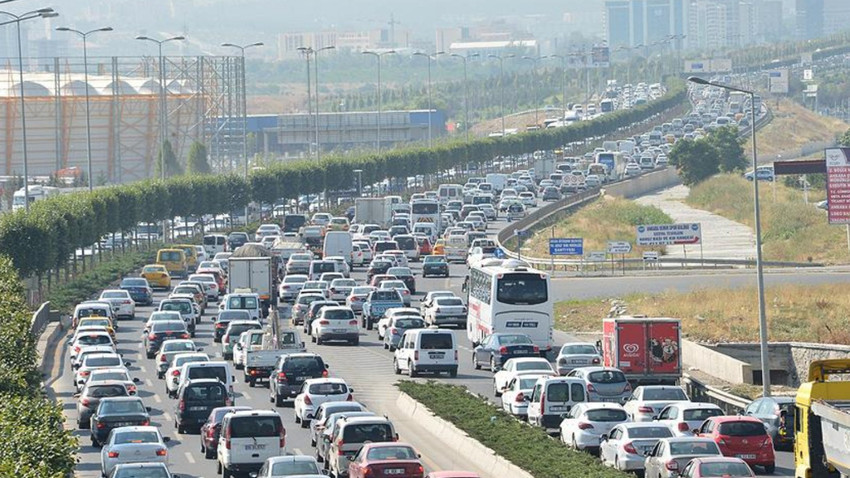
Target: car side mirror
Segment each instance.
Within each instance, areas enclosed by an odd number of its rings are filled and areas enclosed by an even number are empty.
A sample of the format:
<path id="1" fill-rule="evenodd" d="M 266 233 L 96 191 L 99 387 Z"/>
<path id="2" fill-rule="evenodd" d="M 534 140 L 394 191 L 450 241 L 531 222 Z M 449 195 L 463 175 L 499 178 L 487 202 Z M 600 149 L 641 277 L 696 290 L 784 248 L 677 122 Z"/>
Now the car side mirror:
<path id="1" fill-rule="evenodd" d="M 151 412 L 152 410 L 152 408 L 150 407 L 145 407 L 145 408 L 147 412 Z"/>
<path id="2" fill-rule="evenodd" d="M 355 457 L 354 455 L 350 455 L 345 458 L 349 461 L 354 461 Z"/>
<path id="3" fill-rule="evenodd" d="M 81 395 L 81 393 L 79 392 L 72 394 L 73 399 L 74 398 L 79 398 Z"/>
<path id="4" fill-rule="evenodd" d="M 129 361 L 125 361 L 124 364 L 125 367 L 130 367 L 132 364 L 133 363 Z"/>
<path id="5" fill-rule="evenodd" d="M 250 472 L 248 476 L 251 478 L 256 478 L 258 477 L 258 473 L 256 472 Z"/>
<path id="6" fill-rule="evenodd" d="M 700 432 L 699 429 L 693 429 L 692 432 L 695 435 L 699 435 Z"/>
<path id="7" fill-rule="evenodd" d="M 134 377 L 132 380 L 132 381 L 134 384 L 138 384 L 142 382 L 141 381 L 139 378 Z"/>
<path id="8" fill-rule="evenodd" d="M 654 421 L 658 421 L 659 419 L 660 418 L 656 415 L 657 416 L 653 416 L 652 419 Z"/>
<path id="9" fill-rule="evenodd" d="M 171 440 L 171 438 L 169 437 L 164 437 L 162 438 L 164 443 L 169 443 Z"/>
<path id="10" fill-rule="evenodd" d="M 204 348 L 202 347 L 200 347 L 195 350 L 199 352 L 200 352 L 204 350 Z"/>
<path id="11" fill-rule="evenodd" d="M 330 441 L 330 437 L 327 435 L 323 435 L 322 440 L 327 443 L 331 442 Z"/>
<path id="12" fill-rule="evenodd" d="M 325 365 L 325 369 L 329 369 L 329 364 L 326 363 Z"/>
<path id="13" fill-rule="evenodd" d="M 608 440 L 608 436 L 607 434 L 603 434 L 600 436 L 600 440 L 602 441 L 606 441 Z"/>

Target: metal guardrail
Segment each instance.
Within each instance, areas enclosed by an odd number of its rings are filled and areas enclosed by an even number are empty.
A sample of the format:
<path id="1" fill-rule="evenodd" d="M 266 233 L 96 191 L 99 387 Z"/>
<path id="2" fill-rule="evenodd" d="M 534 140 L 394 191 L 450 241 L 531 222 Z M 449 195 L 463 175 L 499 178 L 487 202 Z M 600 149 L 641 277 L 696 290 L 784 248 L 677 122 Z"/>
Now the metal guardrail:
<path id="1" fill-rule="evenodd" d="M 691 400 L 712 403 L 723 409 L 726 414 L 734 415 L 742 412 L 750 402 L 750 400 L 729 393 L 710 386 L 703 383 L 688 374 L 684 374 L 681 379 L 681 383 L 687 392 Z"/>
<path id="2" fill-rule="evenodd" d="M 45 302 L 33 313 L 30 331 L 33 336 L 38 337 L 46 328 L 50 320 L 50 302 Z"/>

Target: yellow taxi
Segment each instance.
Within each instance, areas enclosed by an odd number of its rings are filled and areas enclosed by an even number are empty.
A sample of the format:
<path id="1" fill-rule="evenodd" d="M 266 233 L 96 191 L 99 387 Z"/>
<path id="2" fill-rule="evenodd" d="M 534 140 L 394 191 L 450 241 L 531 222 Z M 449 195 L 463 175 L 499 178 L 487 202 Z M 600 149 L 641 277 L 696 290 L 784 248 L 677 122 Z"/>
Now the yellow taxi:
<path id="1" fill-rule="evenodd" d="M 438 239 L 434 245 L 432 249 L 432 254 L 435 255 L 444 255 L 445 253 L 445 240 L 443 239 Z"/>
<path id="2" fill-rule="evenodd" d="M 149 283 L 152 288 L 158 288 L 171 289 L 171 275 L 165 263 L 158 263 L 156 264 L 151 264 L 144 266 L 141 272 L 141 277 L 144 277 Z M 159 253 L 158 253 L 158 260 L 160 255 Z"/>
<path id="3" fill-rule="evenodd" d="M 178 244 L 171 247 L 178 249 L 182 249 L 184 252 L 188 269 L 188 271 L 193 272 L 197 269 L 199 262 L 199 257 L 197 251 L 196 246 L 191 244 Z"/>
<path id="4" fill-rule="evenodd" d="M 332 217 L 327 227 L 332 231 L 348 231 L 350 226 L 349 221 L 347 217 Z"/>
<path id="5" fill-rule="evenodd" d="M 77 328 L 89 326 L 103 327 L 110 335 L 113 341 L 117 344 L 117 340 L 114 327 L 111 319 L 107 317 L 97 316 L 89 316 L 80 318 L 77 324 Z"/>

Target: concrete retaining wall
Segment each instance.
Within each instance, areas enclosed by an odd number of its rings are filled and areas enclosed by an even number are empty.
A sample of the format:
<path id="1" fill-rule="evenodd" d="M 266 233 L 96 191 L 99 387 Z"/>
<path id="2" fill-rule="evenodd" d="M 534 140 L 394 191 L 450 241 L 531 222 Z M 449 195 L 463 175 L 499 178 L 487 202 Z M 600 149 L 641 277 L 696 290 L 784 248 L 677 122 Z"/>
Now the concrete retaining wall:
<path id="1" fill-rule="evenodd" d="M 429 409 L 405 393 L 400 393 L 396 401 L 396 407 L 423 428 L 443 441 L 447 453 L 457 453 L 472 461 L 478 463 L 481 469 L 487 472 L 486 477 L 499 478 L 507 477 L 516 478 L 533 478 L 533 476 L 497 454 L 447 421 L 434 415 Z"/>
<path id="2" fill-rule="evenodd" d="M 790 379 L 794 379 L 788 384 L 798 387 L 802 381 L 808 381 L 808 371 L 810 363 L 815 360 L 838 358 L 850 358 L 850 346 L 841 345 L 810 343 L 800 343 L 794 342 L 788 344 L 792 367 Z"/>
<path id="3" fill-rule="evenodd" d="M 685 369 L 695 368 L 710 375 L 732 383 L 753 383 L 752 368 L 750 364 L 707 347 L 688 340 L 682 340 L 682 358 Z"/>
<path id="4" fill-rule="evenodd" d="M 648 173 L 632 179 L 611 184 L 603 188 L 606 194 L 627 199 L 635 198 L 653 192 L 680 184 L 681 180 L 674 167 L 669 167 L 662 170 Z"/>

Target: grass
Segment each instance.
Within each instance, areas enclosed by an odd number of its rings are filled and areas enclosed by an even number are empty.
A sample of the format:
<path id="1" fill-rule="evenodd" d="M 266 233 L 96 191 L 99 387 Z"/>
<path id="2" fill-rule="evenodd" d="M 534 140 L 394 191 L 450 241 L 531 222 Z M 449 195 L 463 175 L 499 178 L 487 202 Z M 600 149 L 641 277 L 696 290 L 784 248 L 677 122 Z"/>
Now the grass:
<path id="1" fill-rule="evenodd" d="M 427 407 L 438 416 L 450 422 L 504 458 L 538 478 L 624 478 L 630 475 L 607 468 L 591 455 L 569 449 L 558 440 L 549 437 L 543 429 L 525 424 L 477 396 L 468 393 L 465 387 L 444 384 L 431 381 L 426 383 L 403 381 L 396 385 L 404 392 Z"/>
<path id="2" fill-rule="evenodd" d="M 801 191 L 784 186 L 780 181 L 774 185 L 763 181 L 760 185 L 760 200 L 764 259 L 769 260 L 807 262 L 820 262 L 828 264 L 847 263 L 849 257 L 844 227 L 828 224 L 825 212 L 814 207 L 815 203 L 823 198 L 823 192 L 809 191 L 809 204 L 805 203 Z M 736 175 L 718 175 L 692 188 L 686 201 L 691 206 L 712 212 L 754 228 L 752 183 Z"/>
<path id="3" fill-rule="evenodd" d="M 832 141 L 850 128 L 848 124 L 838 119 L 822 116 L 790 100 L 781 100 L 777 107 L 774 101 L 769 102 L 774 117 L 772 121 L 757 133 L 757 140 L 758 154 L 762 162 L 773 161 L 777 155 L 797 151 L 806 144 L 816 142 Z M 749 139 L 744 147 L 748 155 L 752 147 Z"/>
<path id="4" fill-rule="evenodd" d="M 626 305 L 629 314 L 644 314 L 650 317 L 675 317 L 681 319 L 683 335 L 697 342 L 717 343 L 726 342 L 754 342 L 758 340 L 758 309 L 755 286 L 737 289 L 704 289 L 683 293 L 669 291 L 656 295 L 634 294 L 620 298 Z M 846 294 L 846 284 L 827 284 L 812 286 L 785 284 L 766 288 L 766 297 L 769 337 L 770 341 L 790 341 L 844 344 L 850 343 L 850 295 Z M 597 299 L 559 302 L 555 304 L 556 327 L 567 332 L 601 332 L 601 319 L 607 315 L 613 299 Z"/>
<path id="5" fill-rule="evenodd" d="M 523 247 L 530 249 L 529 256 L 540 258 L 549 257 L 548 239 L 553 236 L 560 238 L 579 237 L 584 238 L 584 248 L 585 252 L 596 251 L 606 251 L 608 240 L 620 240 L 635 243 L 636 225 L 645 224 L 665 224 L 674 222 L 669 216 L 654 206 L 639 205 L 632 201 L 610 196 L 605 196 L 581 208 L 553 226 L 535 231 L 533 236 L 524 242 Z M 643 250 L 654 250 L 663 251 L 662 247 L 633 247 L 632 253 L 626 257 L 641 257 Z"/>

